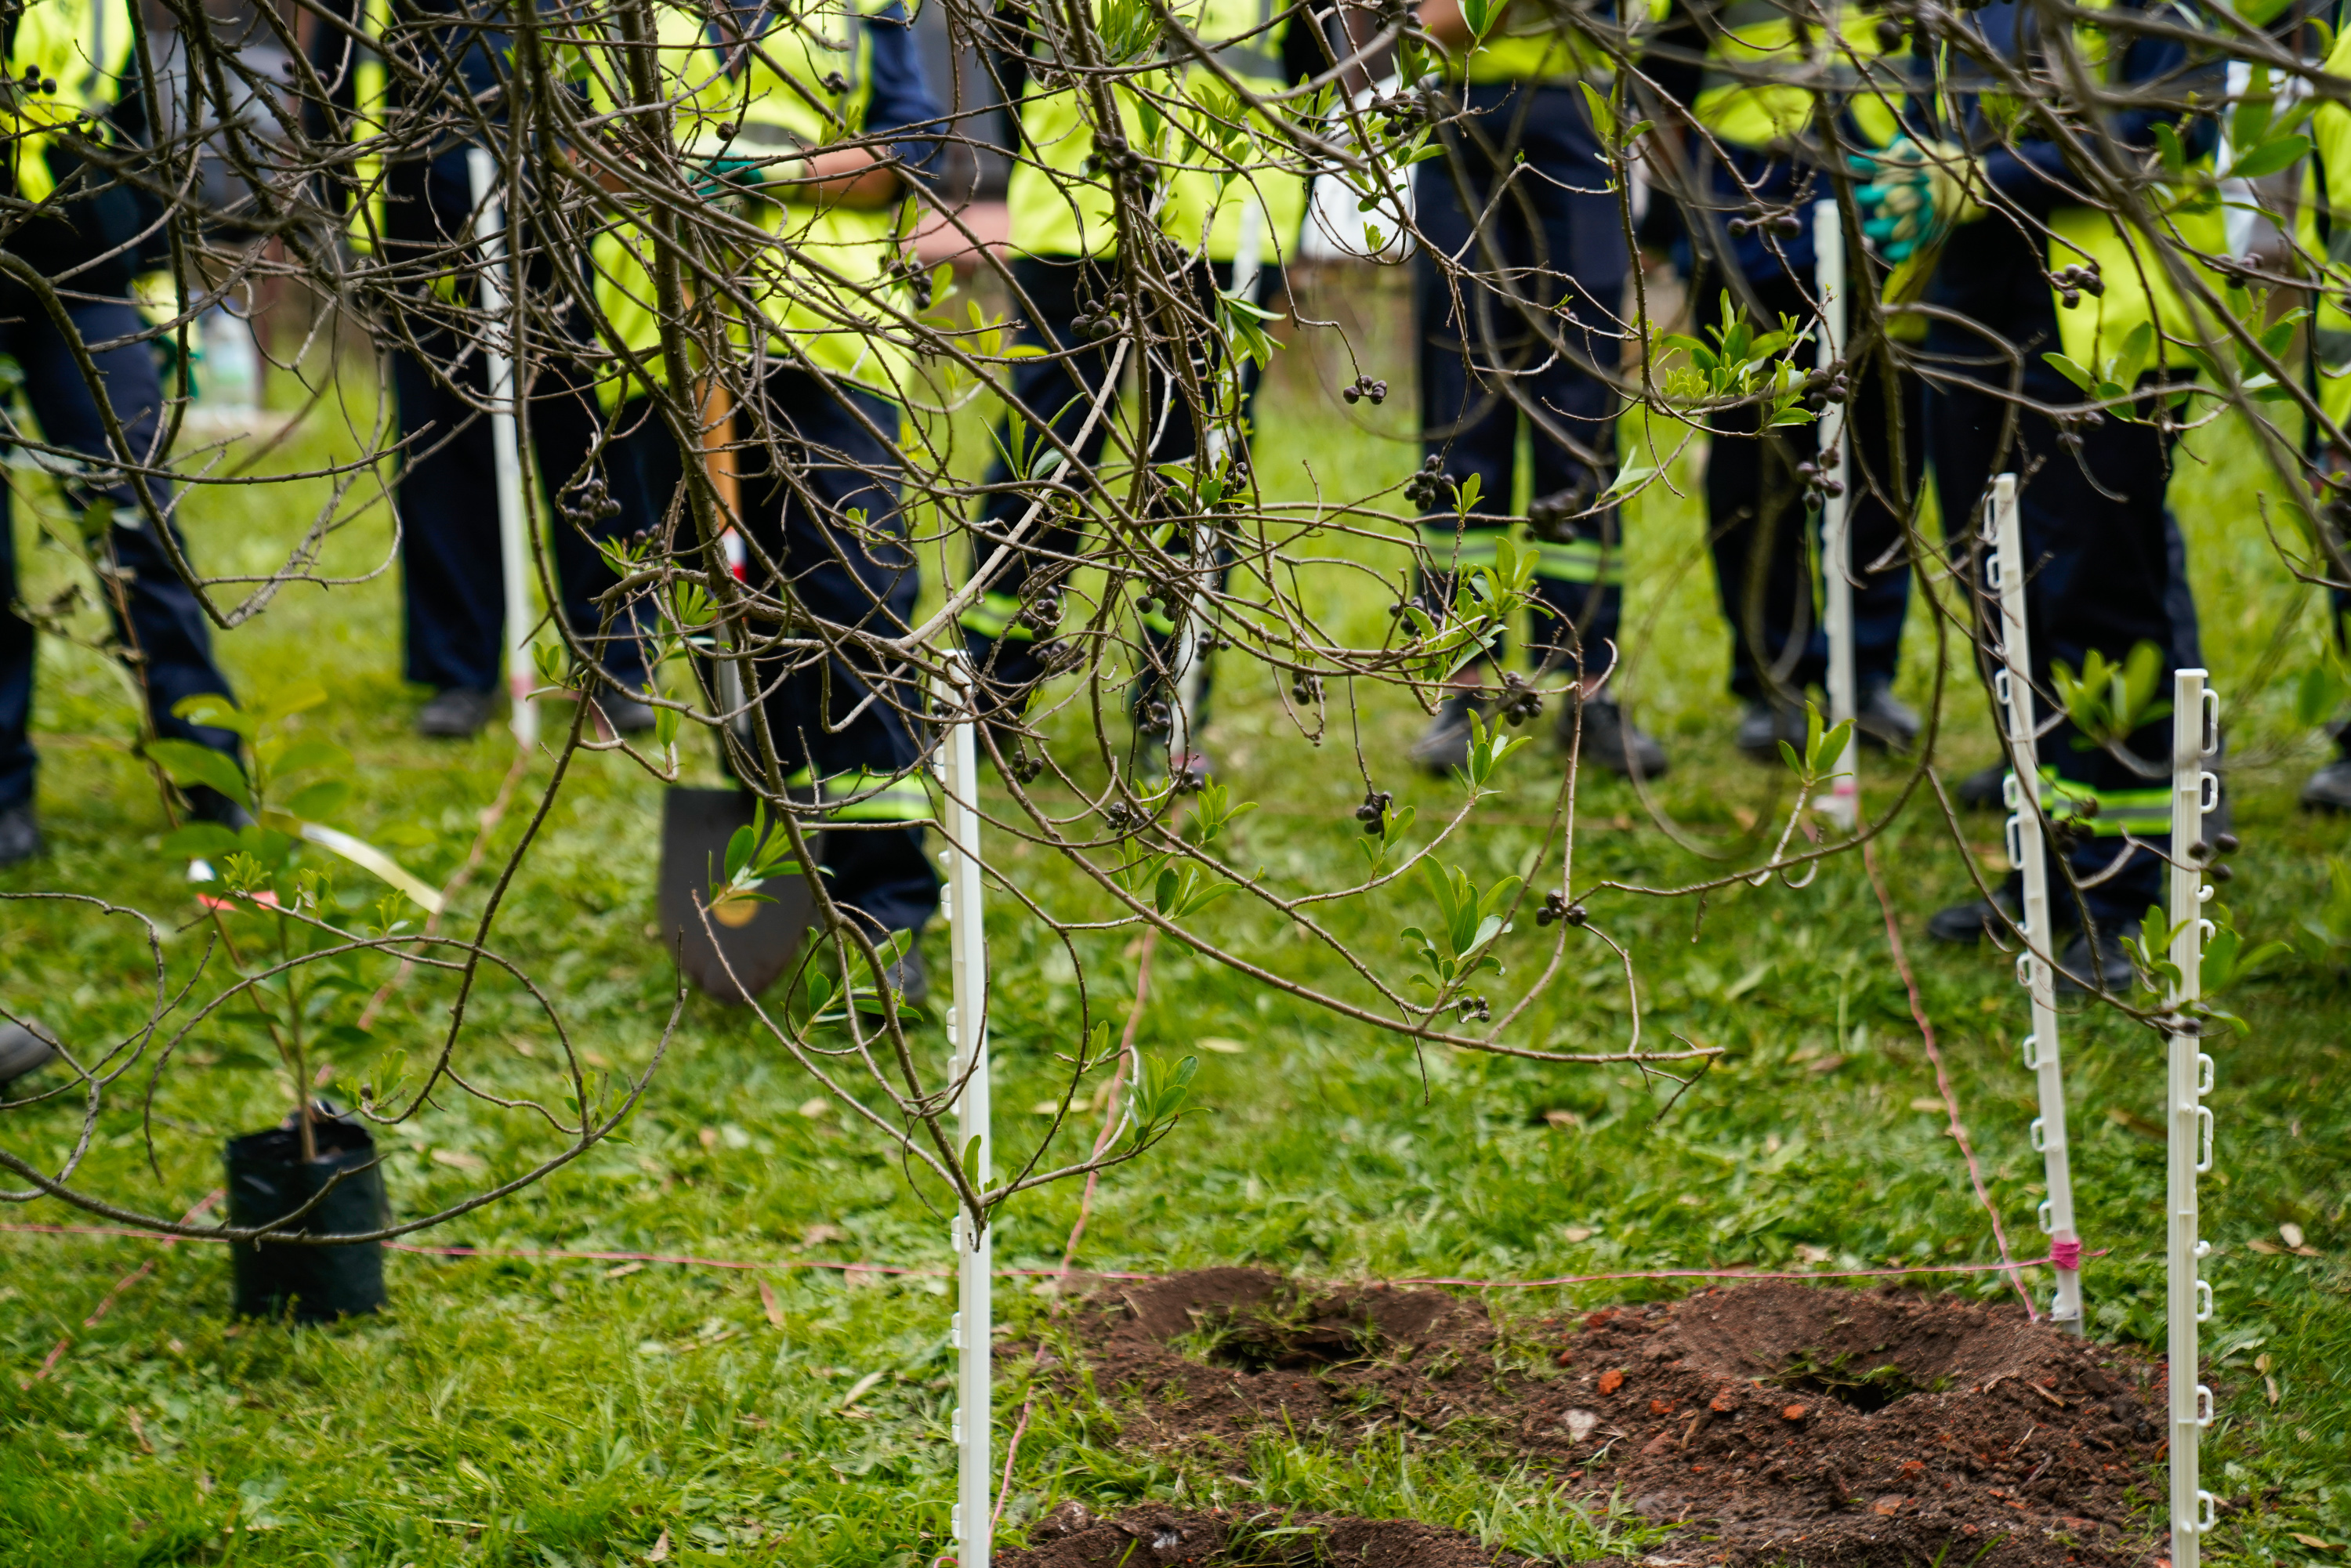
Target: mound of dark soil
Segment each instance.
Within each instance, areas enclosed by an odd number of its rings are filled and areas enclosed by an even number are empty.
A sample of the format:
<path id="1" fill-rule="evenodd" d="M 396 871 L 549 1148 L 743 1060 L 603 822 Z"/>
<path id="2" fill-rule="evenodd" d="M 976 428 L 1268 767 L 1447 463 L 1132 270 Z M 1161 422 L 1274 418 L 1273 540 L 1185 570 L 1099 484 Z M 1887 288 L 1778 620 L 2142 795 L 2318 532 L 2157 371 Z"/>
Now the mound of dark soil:
<path id="1" fill-rule="evenodd" d="M 1468 1535 L 1409 1521 L 1380 1521 L 1304 1514 L 1241 1515 L 1228 1511 L 1188 1512 L 1149 1504 L 1103 1519 L 1071 1503 L 1032 1531 L 1029 1550 L 999 1552 L 993 1560 L 1009 1568 L 1534 1568 L 1532 1559 L 1482 1548 Z"/>
<path id="2" fill-rule="evenodd" d="M 1559 1483 L 1596 1501 L 1618 1493 L 1651 1522 L 1686 1521 L 1662 1559 L 1709 1565 L 1799 1561 L 1814 1568 L 1933 1562 L 2007 1565 L 2137 1563 L 2147 1559 L 2157 1526 L 2141 1510 L 2159 1495 L 2161 1379 L 2158 1371 L 2027 1320 L 2022 1311 L 1886 1289 L 1865 1292 L 1775 1281 L 1707 1291 L 1678 1302 L 1594 1312 L 1577 1324 L 1546 1325 L 1554 1370 L 1529 1375 L 1496 1363 L 1494 1328 L 1480 1305 L 1431 1291 L 1300 1284 L 1259 1270 L 1225 1269 L 1102 1290 L 1080 1329 L 1101 1390 L 1115 1403 L 1128 1439 L 1154 1448 L 1216 1448 L 1224 1462 L 1243 1458 L 1251 1434 L 1287 1429 L 1352 1442 L 1394 1422 L 1423 1433 L 1497 1439 L 1559 1473 Z"/>

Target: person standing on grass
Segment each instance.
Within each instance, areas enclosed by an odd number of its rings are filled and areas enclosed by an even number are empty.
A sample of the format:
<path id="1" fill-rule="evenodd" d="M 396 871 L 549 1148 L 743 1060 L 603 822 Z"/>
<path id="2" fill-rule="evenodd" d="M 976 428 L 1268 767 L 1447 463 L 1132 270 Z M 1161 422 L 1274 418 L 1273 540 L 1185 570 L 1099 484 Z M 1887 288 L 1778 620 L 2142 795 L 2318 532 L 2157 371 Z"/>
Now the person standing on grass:
<path id="1" fill-rule="evenodd" d="M 1759 335 L 1813 324 L 1816 308 L 1814 204 L 1833 197 L 1823 162 L 1853 148 L 1883 148 L 1902 134 L 1914 85 L 1926 72 L 1901 27 L 1841 0 L 1813 12 L 1761 0 L 1716 8 L 1677 0 L 1674 20 L 1646 68 L 1666 97 L 1687 111 L 1687 171 L 1697 190 L 1680 250 L 1700 336 L 1710 340 L 1742 319 Z M 1818 611 L 1821 574 L 1813 563 L 1814 520 L 1824 486 L 1840 484 L 1847 498 L 1856 677 L 1856 727 L 1865 744 L 1907 750 L 1921 728 L 1918 716 L 1892 694 L 1911 580 L 1903 516 L 1926 485 L 1922 382 L 1875 343 L 1849 355 L 1850 467 L 1822 471 L 1818 423 L 1763 433 L 1753 405 L 1718 414 L 1705 465 L 1704 495 L 1719 599 L 1731 634 L 1729 689 L 1746 706 L 1734 740 L 1741 752 L 1779 766 L 1779 741 L 1804 746 L 1806 691 L 1826 683 L 1829 647 Z M 1819 110 L 1823 69 L 1833 85 L 1836 146 L 1823 148 Z M 1896 315 L 1889 324 L 1915 343 L 1925 319 Z"/>
<path id="2" fill-rule="evenodd" d="M 1169 46 L 1167 69 L 1108 90 L 1122 115 L 1116 145 L 1102 144 L 1071 79 L 1032 68 L 1027 24 L 1000 10 L 1024 44 L 996 57 L 1019 141 L 1008 194 L 1017 351 L 1028 353 L 1009 371 L 1017 422 L 1034 414 L 1092 468 L 1107 451 L 1119 398 L 1113 368 L 1138 376 L 1137 444 L 1158 465 L 1192 461 L 1200 445 L 1196 412 L 1169 406 L 1181 395 L 1164 345 L 1120 358 L 1121 343 L 1142 344 L 1136 302 L 1123 298 L 1113 183 L 1147 204 L 1162 264 L 1181 271 L 1192 308 L 1214 320 L 1227 294 L 1249 290 L 1238 309 L 1281 293 L 1281 268 L 1302 227 L 1306 193 L 1302 175 L 1265 166 L 1281 145 L 1270 138 L 1219 162 L 1178 134 L 1155 148 L 1144 127 L 1146 99 L 1165 116 L 1169 98 L 1223 85 L 1180 46 Z M 1046 654 L 1081 540 L 1076 528 L 1058 520 L 1035 526 L 961 620 L 967 648 L 990 702 L 1019 714 L 1048 672 Z M 1278 9 L 1268 0 L 1208 0 L 1181 8 L 1181 19 L 1222 67 L 1255 92 L 1273 93 L 1326 69 L 1332 59 L 1311 10 L 1302 3 Z M 1179 628 L 1169 606 L 1144 614 L 1147 673 L 1136 702 L 1144 732 L 1155 742 L 1174 735 L 1176 695 L 1165 689 Z M 987 474 L 974 563 L 986 560 L 1031 509 L 1006 453 L 999 452 Z M 1196 735 L 1187 734 L 1170 775 L 1200 779 L 1208 768 Z M 1244 425 L 1257 389 L 1257 366 L 1232 365 Z M 1251 117 L 1204 94 L 1202 112 L 1228 123 Z M 1202 364 L 1203 380 L 1214 385 L 1225 367 Z M 1237 173 L 1219 198 L 1213 186 L 1218 173 Z"/>
<path id="3" fill-rule="evenodd" d="M 410 267 L 385 332 L 398 451 L 390 494 L 400 532 L 406 678 L 433 690 L 415 718 L 419 734 L 440 738 L 471 738 L 496 715 L 507 643 L 497 481 L 486 356 L 452 319 L 450 277 L 471 264 L 475 211 L 466 142 L 454 137 L 390 162 L 360 159 L 349 220 L 351 246 L 376 253 L 387 267 Z M 610 413 L 610 371 L 557 359 L 542 384 L 526 386 L 525 435 L 532 440 L 558 522 L 549 540 L 568 627 L 596 654 L 604 676 L 589 686 L 604 721 L 618 732 L 641 733 L 653 727 L 653 710 L 637 696 L 652 677 L 631 610 L 608 629 L 598 599 L 618 580 L 597 545 L 656 527 L 674 483 L 674 444 L 664 431 Z M 444 26 L 397 26 L 391 0 L 332 0 L 345 26 L 319 26 L 311 54 L 330 101 L 308 104 L 312 136 L 361 142 L 381 135 L 388 109 L 418 115 L 431 105 L 407 101 L 421 83 L 445 81 L 480 102 L 498 102 L 507 38 L 471 0 L 424 0 L 424 15 L 447 18 Z M 554 267 L 577 263 L 555 255 L 525 214 L 520 281 L 543 298 Z M 377 51 L 389 28 L 402 40 L 393 63 Z"/>
<path id="4" fill-rule="evenodd" d="M 787 791 L 824 805 L 825 873 L 831 896 L 865 922 L 871 938 L 906 938 L 883 981 L 915 1005 L 926 998 L 929 981 L 913 939 L 937 907 L 937 878 L 923 849 L 931 800 L 921 777 L 925 746 L 914 722 L 926 699 L 913 671 L 866 650 L 857 638 L 902 638 L 911 630 L 920 581 L 900 497 L 903 382 L 912 371 L 904 350 L 872 322 L 920 308 L 914 270 L 904 255 L 914 181 L 933 161 L 944 122 L 904 0 L 817 0 L 817 4 L 756 5 L 737 13 L 741 42 L 729 52 L 741 128 L 711 155 L 714 176 L 740 192 L 747 215 L 774 238 L 745 257 L 737 282 L 757 308 L 739 323 L 756 385 L 737 418 L 737 464 L 747 538 L 746 585 L 757 594 L 822 622 L 823 653 L 794 649 L 750 662 Z M 766 790 L 754 757 L 736 751 L 730 766 Z"/>
<path id="5" fill-rule="evenodd" d="M 164 390 L 131 287 L 145 249 L 167 244 L 154 204 L 108 163 L 145 142 L 149 130 L 134 72 L 132 17 L 124 0 L 34 0 L 7 21 L 6 79 L 0 82 L 0 127 L 8 140 L 0 184 L 12 210 L 0 280 L 0 351 L 17 361 L 39 435 L 9 429 L 0 438 L 32 449 L 61 480 L 66 500 L 81 522 L 122 658 L 141 689 L 153 733 L 238 755 L 233 733 L 188 724 L 172 711 L 186 697 L 231 692 L 214 653 L 206 612 L 172 562 L 188 556 L 172 516 L 172 486 L 160 476 Z M 36 628 L 20 613 L 11 479 L 0 486 L 0 867 L 31 859 L 44 848 L 35 804 L 37 758 L 29 735 L 37 651 Z M 186 805 L 197 818 L 234 826 L 247 819 L 241 807 L 207 788 L 188 789 Z M 123 442 L 111 441 L 98 396 L 74 356 L 77 342 L 89 350 Z"/>
<path id="6" fill-rule="evenodd" d="M 1633 248 L 1582 85 L 1609 80 L 1611 58 L 1597 42 L 1545 8 L 1501 6 L 1484 37 L 1473 37 L 1458 0 L 1422 0 L 1420 25 L 1447 52 L 1444 92 L 1464 113 L 1440 131 L 1444 154 L 1419 165 L 1416 313 L 1425 468 L 1407 492 L 1422 507 L 1419 598 L 1431 607 L 1452 604 L 1456 572 L 1494 563 L 1497 541 L 1516 527 L 1517 445 L 1524 430 L 1532 465 L 1525 519 L 1538 557 L 1529 645 L 1539 676 L 1560 672 L 1568 683 L 1555 722 L 1563 744 L 1581 722 L 1582 758 L 1611 771 L 1655 778 L 1668 766 L 1663 747 L 1630 721 L 1605 683 L 1615 655 L 1622 601 L 1621 509 L 1608 497 L 1623 401 L 1609 382 L 1620 357 L 1617 328 Z M 1470 716 L 1487 698 L 1466 671 L 1411 751 L 1418 765 L 1440 777 L 1467 761 Z M 1463 484 L 1475 476 L 1479 493 L 1466 517 L 1455 509 Z M 1633 0 L 1645 18 L 1663 15 L 1663 0 Z"/>
<path id="7" fill-rule="evenodd" d="M 2303 198 L 2298 206 L 2296 241 L 2305 263 L 2325 270 L 2327 285 L 2313 291 L 2312 365 L 2317 395 L 2328 418 L 2340 429 L 2351 419 L 2351 312 L 2345 309 L 2345 287 L 2351 284 L 2351 111 L 2335 99 L 2323 99 L 2308 122 L 2314 147 L 2303 176 Z M 2304 806 L 2323 811 L 2351 811 L 2351 718 L 2337 718 L 2326 730 L 2338 753 L 2306 780 L 2299 797 Z M 2322 562 L 2321 570 L 2328 579 L 2329 636 L 2339 653 L 2351 637 L 2351 589 L 2337 568 Z M 2337 41 L 2322 68 L 2332 77 L 2351 77 L 2351 33 Z M 2317 497 L 2338 546 L 2344 540 L 2344 491 Z M 2321 472 L 2351 482 L 2351 455 L 2334 447 L 2324 455 Z"/>
<path id="8" fill-rule="evenodd" d="M 2003 114 L 1997 78 L 1974 62 L 1981 50 L 2016 69 L 2044 69 L 2025 5 L 2001 0 L 1967 15 L 1977 49 L 1950 52 L 1952 76 L 1937 97 L 1939 138 L 1879 160 L 1858 197 L 1869 216 L 1865 232 L 1891 248 L 1945 240 L 1927 301 L 1937 308 L 1925 342 L 1930 449 L 1946 528 L 1957 538 L 1980 527 L 1993 476 L 2016 472 L 2025 559 L 2032 564 L 2026 594 L 2034 688 L 2053 694 L 2060 666 L 2081 677 L 2093 659 L 2146 666 L 2152 701 L 2167 701 L 2179 659 L 2166 495 L 2174 431 L 2158 420 L 2166 389 L 2186 389 L 2192 375 L 2178 362 L 2116 366 L 2114 378 L 2143 392 L 2135 404 L 2078 413 L 2086 394 L 2043 355 L 2104 368 L 2151 321 L 2174 340 L 2199 337 L 2146 234 L 2078 198 L 2087 182 L 2062 146 Z M 2051 846 L 2074 886 L 2052 877 L 2058 922 L 2077 931 L 2057 958 L 2064 988 L 2127 990 L 2132 970 L 2121 940 L 2162 897 L 2169 811 L 2170 718 L 2103 704 L 2092 734 L 2061 715 L 2037 743 L 2045 809 L 2059 829 Z M 2099 74 L 2117 91 L 2159 82 L 2182 91 L 2199 84 L 2179 33 L 2194 18 L 2169 0 L 2124 0 L 2114 8 L 2168 26 L 2171 37 L 2117 27 L 2096 40 Z M 2156 127 L 2179 119 L 2139 93 L 2107 121 L 2116 146 L 2153 157 Z M 2008 910 L 1977 900 L 1938 912 L 1928 927 L 1938 939 L 1964 943 L 2008 927 Z M 2210 255 L 2226 249 L 2218 204 L 2172 212 L 2180 243 Z M 2191 159 L 2208 155 L 2212 127 L 2199 118 L 2179 132 Z M 1979 597 L 1980 625 L 1996 625 L 1995 601 Z M 2105 30 L 2081 20 L 2085 37 Z"/>

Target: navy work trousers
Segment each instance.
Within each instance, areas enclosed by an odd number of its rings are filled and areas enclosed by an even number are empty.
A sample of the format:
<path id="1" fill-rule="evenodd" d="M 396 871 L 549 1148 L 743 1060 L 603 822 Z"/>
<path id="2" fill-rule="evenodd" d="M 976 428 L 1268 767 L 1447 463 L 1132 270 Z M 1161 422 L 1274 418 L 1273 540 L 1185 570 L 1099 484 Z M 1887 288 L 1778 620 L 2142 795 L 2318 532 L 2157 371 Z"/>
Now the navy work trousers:
<path id="1" fill-rule="evenodd" d="M 1594 370 L 1617 362 L 1618 344 L 1605 330 L 1619 314 L 1630 257 L 1617 202 L 1578 89 L 1494 82 L 1463 88 L 1467 118 L 1442 132 L 1447 155 L 1418 165 L 1415 203 L 1425 246 L 1416 257 L 1416 308 L 1424 454 L 1458 485 L 1477 475 L 1482 492 L 1465 528 L 1449 509 L 1451 492 L 1426 505 L 1422 538 L 1433 573 L 1422 591 L 1450 601 L 1452 559 L 1473 565 L 1491 559 L 1492 546 L 1473 536 L 1511 528 L 1520 427 L 1527 423 L 1532 464 L 1530 511 L 1538 553 L 1538 611 L 1529 641 L 1541 665 L 1575 664 L 1595 674 L 1608 665 L 1621 615 L 1619 509 L 1595 506 L 1615 467 L 1617 395 Z"/>
<path id="2" fill-rule="evenodd" d="M 210 625 L 194 595 L 183 582 L 128 482 L 89 485 L 68 479 L 68 498 L 78 507 L 102 498 L 114 506 L 114 522 L 95 543 L 117 571 L 120 597 L 100 583 L 120 639 L 145 695 L 153 727 L 163 737 L 196 741 L 234 756 L 237 741 L 229 731 L 192 726 L 170 715 L 173 705 L 191 695 L 230 692 L 213 653 Z M 47 444 L 82 453 L 103 468 L 113 454 L 97 403 L 63 334 L 37 300 L 21 287 L 0 291 L 0 351 L 16 359 L 25 373 L 26 395 Z M 26 806 L 34 800 L 37 758 L 29 734 L 36 658 L 36 630 L 12 608 L 18 599 L 11 482 L 0 486 L 0 811 Z M 163 399 L 153 350 L 145 341 L 129 341 L 91 354 L 135 461 L 155 464 Z M 145 328 L 135 308 L 122 300 L 68 301 L 66 313 L 85 345 L 133 337 Z M 172 488 L 151 477 L 151 495 L 168 506 Z"/>
<path id="3" fill-rule="evenodd" d="M 752 588 L 832 627 L 897 638 L 911 629 L 920 579 L 899 502 L 898 406 L 877 394 L 787 367 L 767 373 L 758 411 L 737 418 L 738 469 L 749 548 L 746 579 Z M 878 660 L 837 636 L 829 653 L 812 657 L 805 649 L 751 663 L 787 784 L 800 779 L 839 808 L 827 821 L 825 860 L 833 896 L 871 919 L 881 931 L 919 930 L 937 906 L 937 880 L 925 854 L 919 768 L 924 746 L 914 719 L 927 699 L 912 666 Z M 802 624 L 786 633 L 795 639 L 829 634 Z"/>
<path id="4" fill-rule="evenodd" d="M 1730 689 L 1741 700 L 1796 703 L 1809 687 L 1825 686 L 1828 659 L 1826 631 L 1816 610 L 1811 497 L 1796 471 L 1799 464 L 1818 460 L 1818 423 L 1758 434 L 1759 410 L 1728 411 L 1709 448 L 1704 486 L 1719 601 L 1732 634 Z M 1889 382 L 1881 359 L 1874 354 L 1853 367 L 1847 412 L 1847 461 L 1835 474 L 1847 496 L 1856 681 L 1862 691 L 1892 684 L 1911 584 L 1902 517 L 1887 500 L 1915 496 L 1923 486 L 1927 447 L 1922 387 L 1917 375 L 1897 370 Z M 1808 320 L 1811 309 L 1796 282 L 1783 273 L 1754 282 L 1761 331 L 1775 329 L 1782 316 Z M 1703 272 L 1693 285 L 1701 329 L 1723 327 L 1721 282 Z"/>

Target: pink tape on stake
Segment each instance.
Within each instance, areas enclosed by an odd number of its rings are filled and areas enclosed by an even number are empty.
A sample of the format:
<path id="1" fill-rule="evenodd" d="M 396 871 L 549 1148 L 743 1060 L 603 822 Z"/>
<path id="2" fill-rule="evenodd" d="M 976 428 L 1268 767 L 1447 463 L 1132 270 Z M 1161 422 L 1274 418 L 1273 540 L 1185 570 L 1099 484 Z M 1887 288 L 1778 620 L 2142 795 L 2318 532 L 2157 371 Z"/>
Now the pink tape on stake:
<path id="1" fill-rule="evenodd" d="M 2071 1272 L 2078 1272 L 2084 1257 L 2083 1243 L 2077 1239 L 2052 1240 L 2050 1247 L 2049 1260 L 2055 1269 Z"/>

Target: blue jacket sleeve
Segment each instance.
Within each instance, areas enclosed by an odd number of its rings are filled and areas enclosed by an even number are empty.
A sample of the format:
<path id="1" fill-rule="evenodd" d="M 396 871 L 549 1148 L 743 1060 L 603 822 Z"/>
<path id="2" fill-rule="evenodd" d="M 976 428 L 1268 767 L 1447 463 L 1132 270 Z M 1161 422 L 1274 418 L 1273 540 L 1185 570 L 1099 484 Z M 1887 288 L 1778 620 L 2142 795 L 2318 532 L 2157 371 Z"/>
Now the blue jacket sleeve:
<path id="1" fill-rule="evenodd" d="M 868 133 L 891 137 L 893 152 L 911 174 L 926 172 L 939 155 L 945 112 L 926 76 L 914 28 L 903 0 L 893 0 L 889 6 L 863 17 L 870 39 L 871 90 L 866 118 Z"/>

